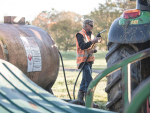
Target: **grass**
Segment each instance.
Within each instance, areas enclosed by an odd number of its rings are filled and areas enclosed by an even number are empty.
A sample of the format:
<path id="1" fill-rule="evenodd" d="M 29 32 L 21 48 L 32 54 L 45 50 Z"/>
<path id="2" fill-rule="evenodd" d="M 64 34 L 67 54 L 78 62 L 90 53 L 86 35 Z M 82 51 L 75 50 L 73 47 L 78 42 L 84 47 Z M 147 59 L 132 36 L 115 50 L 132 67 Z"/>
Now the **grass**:
<path id="1" fill-rule="evenodd" d="M 105 107 L 107 100 L 107 94 L 105 93 L 105 89 L 107 81 L 106 77 L 102 79 L 100 83 L 99 82 L 95 90 L 94 97 L 93 101 L 98 104 L 99 104 L 99 109 L 103 109 L 107 110 L 107 108 Z M 69 99 L 69 97 L 66 89 L 65 82 L 64 78 L 63 71 L 59 71 L 59 73 L 56 81 L 52 88 L 53 92 L 55 96 L 61 99 Z M 75 68 L 76 70 L 76 52 L 74 51 L 61 51 L 62 56 L 65 68 Z M 107 52 L 108 51 L 98 51 L 95 55 L 95 61 L 92 69 L 102 70 L 106 68 L 106 65 L 105 56 Z M 72 99 L 73 99 L 73 90 L 75 81 L 77 77 L 78 73 L 77 71 L 73 72 L 66 71 L 66 77 L 69 91 Z M 76 86 L 75 91 L 75 95 L 77 99 L 77 95 L 79 88 L 82 76 L 82 73 L 81 73 L 77 83 Z M 98 75 L 96 73 L 92 73 L 93 78 L 94 78 Z M 60 65 L 61 67 L 61 62 Z"/>
<path id="2" fill-rule="evenodd" d="M 62 54 L 63 61 L 65 68 L 77 68 L 76 63 L 76 52 L 74 51 L 61 51 L 61 56 Z M 98 50 L 98 52 L 94 54 L 95 56 L 95 61 L 92 68 L 94 69 L 101 70 L 105 69 L 107 64 L 106 65 L 105 55 L 106 55 L 108 51 L 102 51 Z M 63 66 L 61 64 L 60 62 L 60 66 Z"/>
<path id="3" fill-rule="evenodd" d="M 105 91 L 106 83 L 106 78 L 103 78 L 100 83 L 99 82 L 95 90 L 94 97 L 93 101 L 98 104 L 99 104 L 99 109 L 103 109 L 107 110 L 107 107 L 106 109 L 105 105 L 107 101 L 107 95 Z M 69 99 L 69 97 L 66 89 L 65 82 L 64 78 L 63 71 L 59 71 L 59 74 L 57 79 L 55 83 L 52 88 L 53 92 L 55 96 L 61 99 Z M 78 72 L 71 72 L 67 71 L 65 72 L 66 74 L 67 83 L 70 95 L 73 100 L 73 93 L 74 83 L 78 74 Z M 77 95 L 79 88 L 79 87 L 81 80 L 82 76 L 81 74 L 76 85 L 75 90 L 75 97 L 77 100 Z M 98 75 L 95 73 L 92 74 L 93 78 L 94 78 Z"/>

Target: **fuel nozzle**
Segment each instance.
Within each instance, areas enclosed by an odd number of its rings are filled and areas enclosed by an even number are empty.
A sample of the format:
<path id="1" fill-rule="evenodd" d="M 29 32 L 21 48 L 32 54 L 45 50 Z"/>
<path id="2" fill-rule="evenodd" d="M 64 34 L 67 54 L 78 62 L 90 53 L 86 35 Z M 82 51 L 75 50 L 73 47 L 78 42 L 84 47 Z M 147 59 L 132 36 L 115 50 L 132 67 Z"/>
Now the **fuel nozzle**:
<path id="1" fill-rule="evenodd" d="M 97 37 L 101 37 L 101 33 L 105 32 L 107 29 L 104 30 L 100 32 L 97 32 L 99 33 L 95 36 Z M 96 43 L 94 43 L 91 48 L 92 50 L 94 48 L 95 44 Z M 94 49 L 94 53 L 98 52 L 96 51 L 98 50 Z"/>
<path id="2" fill-rule="evenodd" d="M 101 34 L 99 31 L 97 35 L 95 36 L 97 37 L 101 37 L 100 33 Z"/>
<path id="3" fill-rule="evenodd" d="M 101 33 L 105 32 L 107 29 L 102 30 L 104 31 L 98 32 L 99 33 L 95 36 L 97 37 L 101 37 Z M 102 42 L 100 40 L 97 42 Z"/>
<path id="4" fill-rule="evenodd" d="M 101 37 L 101 35 L 99 35 L 107 30 L 107 29 L 102 30 L 104 31 L 98 32 L 98 33 L 96 37 Z"/>

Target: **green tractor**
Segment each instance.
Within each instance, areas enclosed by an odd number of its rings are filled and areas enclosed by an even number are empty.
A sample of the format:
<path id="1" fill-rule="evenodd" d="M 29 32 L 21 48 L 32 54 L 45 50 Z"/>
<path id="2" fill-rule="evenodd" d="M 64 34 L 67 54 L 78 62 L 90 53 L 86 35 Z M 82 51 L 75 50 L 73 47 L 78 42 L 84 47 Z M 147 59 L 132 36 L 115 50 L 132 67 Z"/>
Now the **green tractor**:
<path id="1" fill-rule="evenodd" d="M 124 12 L 119 18 L 115 19 L 110 28 L 110 29 L 108 37 L 109 41 L 108 46 L 109 51 L 106 56 L 107 66 L 108 67 L 112 66 L 113 65 L 118 61 L 130 56 L 131 55 L 146 49 L 150 47 L 150 0 L 129 0 L 132 1 L 136 1 L 136 9 L 132 9 L 124 11 Z M 124 95 L 126 88 L 124 85 L 125 84 L 122 79 L 124 75 L 123 76 L 122 71 L 121 69 L 113 73 L 108 77 L 107 78 L 107 85 L 105 89 L 108 95 L 108 102 L 106 106 L 108 107 L 110 111 L 124 112 L 123 111 L 123 110 L 125 106 L 124 104 L 126 100 L 125 101 Z M 131 86 L 128 93 L 129 97 L 128 100 L 129 104 L 131 100 L 136 87 L 144 80 L 149 76 L 150 76 L 150 58 L 146 58 L 144 59 L 136 62 L 131 65 L 131 71 L 130 69 L 131 77 Z M 142 106 L 139 111 L 141 113 L 148 113 L 150 106 L 149 99 L 147 99 Z"/>

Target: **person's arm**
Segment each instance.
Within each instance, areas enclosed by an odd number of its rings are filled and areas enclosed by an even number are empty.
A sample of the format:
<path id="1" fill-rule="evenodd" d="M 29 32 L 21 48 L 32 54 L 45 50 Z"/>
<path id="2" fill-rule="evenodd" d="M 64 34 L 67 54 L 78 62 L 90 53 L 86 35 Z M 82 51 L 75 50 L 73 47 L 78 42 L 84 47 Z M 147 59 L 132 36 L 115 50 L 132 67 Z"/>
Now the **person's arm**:
<path id="1" fill-rule="evenodd" d="M 77 39 L 79 46 L 81 50 L 88 49 L 92 44 L 92 42 L 90 41 L 86 43 L 84 42 L 84 38 L 82 34 L 78 33 L 76 37 L 77 37 Z"/>

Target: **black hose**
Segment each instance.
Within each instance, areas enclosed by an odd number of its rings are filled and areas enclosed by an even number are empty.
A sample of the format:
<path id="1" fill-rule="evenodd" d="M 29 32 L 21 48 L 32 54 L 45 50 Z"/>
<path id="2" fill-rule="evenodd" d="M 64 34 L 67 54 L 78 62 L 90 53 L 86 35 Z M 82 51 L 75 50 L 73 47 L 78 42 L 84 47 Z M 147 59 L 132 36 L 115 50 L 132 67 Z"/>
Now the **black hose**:
<path id="1" fill-rule="evenodd" d="M 60 52 L 58 51 L 61 58 L 62 66 L 64 75 L 65 83 L 68 94 L 68 95 L 70 99 L 71 100 L 72 100 L 69 92 L 67 83 L 66 78 L 64 67 L 62 56 Z"/>
<path id="2" fill-rule="evenodd" d="M 83 69 L 83 67 L 84 67 L 86 62 L 90 55 L 89 53 L 84 63 L 81 68 L 79 73 L 74 84 L 73 95 L 74 101 L 75 99 L 75 87 L 78 80 L 80 74 Z"/>
<path id="3" fill-rule="evenodd" d="M 90 55 L 89 53 L 85 61 L 82 66 L 78 75 L 75 82 L 73 92 L 73 97 L 75 101 L 75 87 L 78 80 L 80 74 L 83 69 L 83 67 L 84 67 L 86 62 Z M 67 83 L 66 78 L 64 67 L 62 56 L 60 52 L 58 51 L 61 58 L 62 66 L 64 75 L 65 83 L 68 94 L 68 95 L 70 99 L 71 100 L 72 100 L 69 92 Z M 96 51 L 98 50 L 94 50 L 94 53 L 98 52 Z"/>

